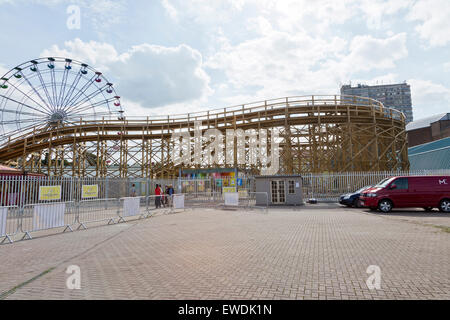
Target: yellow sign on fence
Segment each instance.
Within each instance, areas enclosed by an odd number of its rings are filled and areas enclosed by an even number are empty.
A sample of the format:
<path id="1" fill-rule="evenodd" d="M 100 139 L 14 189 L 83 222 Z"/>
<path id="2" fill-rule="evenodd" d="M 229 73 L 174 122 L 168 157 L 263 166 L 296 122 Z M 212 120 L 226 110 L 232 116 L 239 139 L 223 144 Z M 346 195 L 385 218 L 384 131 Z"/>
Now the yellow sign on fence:
<path id="1" fill-rule="evenodd" d="M 98 198 L 98 185 L 83 185 L 82 188 L 82 197 L 83 199 L 90 198 Z"/>
<path id="2" fill-rule="evenodd" d="M 53 200 L 60 200 L 61 198 L 61 186 L 40 186 L 39 189 L 39 200 L 44 201 L 44 200 L 48 201 Z"/>
<path id="3" fill-rule="evenodd" d="M 223 193 L 232 193 L 236 192 L 236 187 L 223 187 L 222 190 Z"/>
<path id="4" fill-rule="evenodd" d="M 248 195 L 248 191 L 245 189 L 237 191 L 239 192 L 239 196 L 242 197 L 247 197 Z"/>

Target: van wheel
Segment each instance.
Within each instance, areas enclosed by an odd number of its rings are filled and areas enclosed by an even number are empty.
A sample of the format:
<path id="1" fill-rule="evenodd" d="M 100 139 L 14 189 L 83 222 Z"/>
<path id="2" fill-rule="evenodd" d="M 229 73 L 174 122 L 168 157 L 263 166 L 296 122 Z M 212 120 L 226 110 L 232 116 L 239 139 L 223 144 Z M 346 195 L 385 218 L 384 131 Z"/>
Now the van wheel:
<path id="1" fill-rule="evenodd" d="M 392 209 L 393 205 L 391 201 L 387 199 L 384 199 L 380 201 L 378 207 L 379 210 L 385 213 L 389 213 Z"/>
<path id="2" fill-rule="evenodd" d="M 423 209 L 427 212 L 430 212 L 434 209 L 431 207 L 424 207 Z"/>
<path id="3" fill-rule="evenodd" d="M 450 213 L 450 199 L 444 199 L 440 202 L 439 209 L 441 212 Z"/>
<path id="4" fill-rule="evenodd" d="M 361 207 L 359 199 L 355 199 L 353 202 L 353 207 L 355 208 L 359 208 Z"/>

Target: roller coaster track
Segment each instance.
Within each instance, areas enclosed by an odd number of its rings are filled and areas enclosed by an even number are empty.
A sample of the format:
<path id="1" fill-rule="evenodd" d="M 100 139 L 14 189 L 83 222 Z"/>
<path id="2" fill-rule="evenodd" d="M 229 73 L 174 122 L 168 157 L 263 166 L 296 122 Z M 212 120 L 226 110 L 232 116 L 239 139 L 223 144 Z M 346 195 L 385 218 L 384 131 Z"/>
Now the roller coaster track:
<path id="1" fill-rule="evenodd" d="M 103 120 L 87 121 L 82 119 L 56 127 L 36 128 L 24 135 L 8 137 L 0 147 L 0 162 L 12 164 L 25 170 L 55 174 L 106 176 L 112 175 L 127 176 L 175 176 L 179 168 L 174 166 L 170 156 L 171 146 L 170 140 L 173 133 L 185 131 L 193 133 L 195 121 L 201 121 L 202 130 L 216 128 L 223 132 L 228 129 L 261 129 L 278 128 L 282 139 L 280 155 L 283 173 L 338 171 L 356 171 L 406 169 L 408 165 L 404 114 L 398 111 L 386 108 L 379 102 L 371 99 L 349 96 L 309 96 L 305 97 L 289 97 L 220 109 L 185 114 L 142 118 L 136 119 L 129 117 L 123 120 Z M 96 163 L 86 163 L 86 154 L 95 155 Z"/>

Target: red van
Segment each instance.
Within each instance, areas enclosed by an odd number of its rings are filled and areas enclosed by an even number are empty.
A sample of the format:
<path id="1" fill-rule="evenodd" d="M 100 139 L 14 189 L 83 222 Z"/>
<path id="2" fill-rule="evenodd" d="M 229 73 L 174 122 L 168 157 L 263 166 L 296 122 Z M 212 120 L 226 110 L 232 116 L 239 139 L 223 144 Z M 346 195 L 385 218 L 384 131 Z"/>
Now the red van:
<path id="1" fill-rule="evenodd" d="M 400 176 L 388 178 L 383 180 L 373 187 L 365 190 L 361 196 L 360 199 L 364 207 L 368 207 L 372 210 L 379 210 L 386 213 L 391 211 L 394 208 L 419 207 L 424 208 L 427 212 L 437 207 L 442 212 L 450 213 L 450 176 Z"/>

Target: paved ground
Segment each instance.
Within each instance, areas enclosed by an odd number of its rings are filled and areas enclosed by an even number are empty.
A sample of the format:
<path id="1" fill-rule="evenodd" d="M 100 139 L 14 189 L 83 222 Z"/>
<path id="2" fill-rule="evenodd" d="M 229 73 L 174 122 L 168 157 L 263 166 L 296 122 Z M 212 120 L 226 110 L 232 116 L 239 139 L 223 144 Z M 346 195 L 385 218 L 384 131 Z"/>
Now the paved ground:
<path id="1" fill-rule="evenodd" d="M 333 206 L 319 205 L 292 209 L 271 209 L 267 215 L 257 211 L 226 211 L 210 209 L 197 209 L 176 214 L 159 216 L 145 220 L 94 228 L 88 230 L 49 236 L 0 246 L 0 296 L 7 299 L 319 299 L 450 299 L 450 235 L 443 226 L 450 226 L 450 216 L 439 213 L 428 214 L 421 211 L 403 211 L 387 216 L 360 209 L 337 208 Z M 66 267 L 77 264 L 81 269 L 81 290 L 66 289 Z M 381 267 L 381 290 L 369 290 L 365 282 L 369 275 L 365 272 L 370 264 Z"/>

